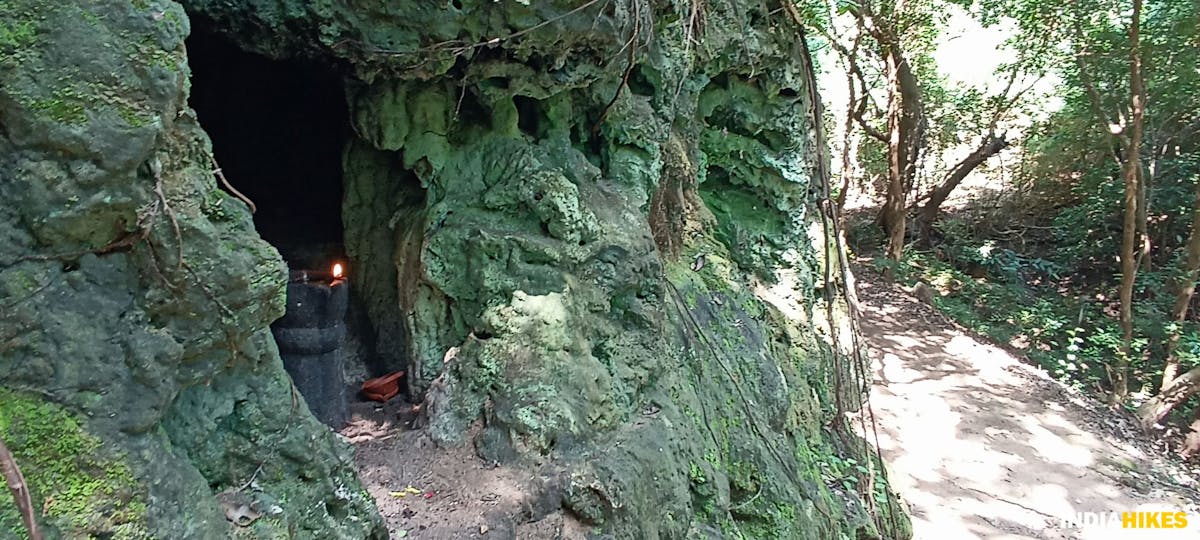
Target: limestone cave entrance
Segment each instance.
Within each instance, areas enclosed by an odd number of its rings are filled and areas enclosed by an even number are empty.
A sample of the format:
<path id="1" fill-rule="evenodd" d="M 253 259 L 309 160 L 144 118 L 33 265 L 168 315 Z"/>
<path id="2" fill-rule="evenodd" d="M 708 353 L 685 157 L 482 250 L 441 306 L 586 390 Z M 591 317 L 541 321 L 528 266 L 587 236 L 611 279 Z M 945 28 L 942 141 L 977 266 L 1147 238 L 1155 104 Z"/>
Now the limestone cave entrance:
<path id="1" fill-rule="evenodd" d="M 289 61 L 277 61 L 244 51 L 198 24 L 187 41 L 192 80 L 190 103 L 212 141 L 215 156 L 227 179 L 258 206 L 253 220 L 261 236 L 277 248 L 293 268 L 299 266 L 324 267 L 330 258 L 344 256 L 341 210 L 343 191 L 342 153 L 350 130 L 341 78 L 328 67 Z"/>
<path id="2" fill-rule="evenodd" d="M 341 75 L 329 66 L 289 60 L 274 60 L 246 51 L 205 28 L 201 20 L 187 41 L 192 84 L 189 103 L 212 142 L 215 159 L 228 181 L 255 204 L 254 223 L 260 235 L 277 248 L 290 267 L 287 314 L 271 326 L 287 370 L 315 416 L 332 427 L 340 428 L 350 419 L 348 401 L 354 401 L 359 384 L 376 370 L 368 369 L 375 357 L 369 323 L 354 306 L 347 281 L 335 279 L 327 273 L 334 263 L 348 263 L 344 247 L 343 204 L 343 152 L 351 133 Z"/>

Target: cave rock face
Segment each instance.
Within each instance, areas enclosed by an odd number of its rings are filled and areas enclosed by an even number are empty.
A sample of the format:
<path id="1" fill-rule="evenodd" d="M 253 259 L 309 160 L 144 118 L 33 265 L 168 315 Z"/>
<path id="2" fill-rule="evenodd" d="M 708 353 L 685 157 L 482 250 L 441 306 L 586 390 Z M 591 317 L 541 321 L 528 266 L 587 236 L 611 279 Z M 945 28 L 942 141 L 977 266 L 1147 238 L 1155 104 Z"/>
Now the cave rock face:
<path id="1" fill-rule="evenodd" d="M 51 2 L 17 0 L 0 2 L 0 224 L 0 413 L 0 431 L 24 469 L 50 537 L 171 538 L 286 537 L 359 538 L 387 536 L 372 502 L 356 480 L 348 448 L 311 417 L 293 392 L 267 325 L 283 313 L 286 270 L 276 251 L 256 236 L 247 208 L 217 188 L 209 142 L 187 105 L 188 71 L 184 42 L 191 24 L 182 6 L 169 2 Z M 0 504 L 0 538 L 22 537 L 23 529 L 11 504 Z M 225 509 L 252 504 L 262 516 L 244 529 L 228 523 Z"/>
<path id="2" fill-rule="evenodd" d="M 343 222 L 355 296 L 371 322 L 375 352 L 392 368 L 406 370 L 413 395 L 424 395 L 426 428 L 441 445 L 473 444 L 482 458 L 532 470 L 545 479 L 537 499 L 612 538 L 836 538 L 906 536 L 906 519 L 880 482 L 861 482 L 875 492 L 847 490 L 857 464 L 876 462 L 864 443 L 842 431 L 833 404 L 858 403 L 858 387 L 816 327 L 845 325 L 843 304 L 827 302 L 830 235 L 819 206 L 827 192 L 817 98 L 801 26 L 784 8 L 736 0 L 491 1 L 220 0 L 51 3 L 38 0 L 0 0 L 0 277 L 0 433 L 25 463 L 39 504 L 60 493 L 76 493 L 70 505 L 47 505 L 47 527 L 65 536 L 185 538 L 380 538 L 387 533 L 354 475 L 348 449 L 311 417 L 285 374 L 267 325 L 282 315 L 286 269 L 275 250 L 256 235 L 247 207 L 217 187 L 209 141 L 187 104 L 188 72 L 184 40 L 193 24 L 203 24 L 245 49 L 274 58 L 305 58 L 342 74 L 353 136 L 344 151 Z M 96 463 L 36 458 L 62 451 L 63 437 L 95 455 Z M 225 511 L 250 503 L 262 516 L 245 528 L 226 523 Z M 0 505 L 0 538 L 20 529 L 15 513 Z M 93 487 L 82 497 L 72 482 Z"/>

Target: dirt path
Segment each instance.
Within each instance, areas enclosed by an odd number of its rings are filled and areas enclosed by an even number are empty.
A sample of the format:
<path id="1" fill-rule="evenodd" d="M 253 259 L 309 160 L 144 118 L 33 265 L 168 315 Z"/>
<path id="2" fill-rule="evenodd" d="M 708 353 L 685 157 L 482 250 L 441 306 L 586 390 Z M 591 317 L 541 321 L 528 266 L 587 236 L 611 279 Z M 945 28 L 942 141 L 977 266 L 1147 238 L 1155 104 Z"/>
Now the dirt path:
<path id="1" fill-rule="evenodd" d="M 1161 455 L 1126 444 L 1120 433 L 1133 433 L 1132 422 L 1107 412 L 1102 405 L 1059 384 L 1000 348 L 982 342 L 897 287 L 882 284 L 870 271 L 859 271 L 859 298 L 863 310 L 862 331 L 871 351 L 876 377 L 871 403 L 878 420 L 880 446 L 891 471 L 891 481 L 910 506 L 917 540 L 968 539 L 1011 539 L 1200 538 L 1200 519 L 1193 475 Z M 1060 519 L 1081 512 L 1155 511 L 1188 511 L 1189 527 L 1185 530 L 1134 530 L 1102 527 L 1066 528 Z M 1172 484 L 1189 482 L 1192 488 Z"/>
<path id="2" fill-rule="evenodd" d="M 364 485 L 373 497 L 388 526 L 390 538 L 410 538 L 422 540 L 486 540 L 505 539 L 528 540 L 585 540 L 588 528 L 559 508 L 559 498 L 539 498 L 539 494 L 554 494 L 557 490 L 538 474 L 480 460 L 471 444 L 439 449 L 423 430 L 412 430 L 412 423 L 416 416 L 411 405 L 397 397 L 385 405 L 362 402 L 353 404 L 354 420 L 340 433 L 356 445 L 355 462 Z M 474 438 L 476 425 L 467 437 Z"/>
<path id="3" fill-rule="evenodd" d="M 858 270 L 863 333 L 876 369 L 871 405 L 878 418 L 880 444 L 894 484 L 911 509 L 916 540 L 1109 539 L 1200 539 L 1200 469 L 1186 469 L 1152 449 L 1134 447 L 1125 442 L 1134 431 L 1130 420 L 1109 413 L 1104 406 L 1063 386 L 999 348 L 986 344 L 896 287 L 880 283 L 870 271 Z M 398 398 L 385 406 L 355 403 L 355 422 L 341 432 L 358 446 L 356 460 L 361 476 L 386 519 L 392 538 L 447 539 L 515 538 L 524 540 L 586 537 L 587 529 L 551 504 L 542 505 L 530 496 L 546 489 L 533 474 L 479 461 L 470 445 L 450 451 L 436 449 L 422 431 L 409 431 L 413 408 Z M 1079 512 L 1154 511 L 1188 511 L 1190 527 L 1183 531 L 1064 527 L 1061 519 Z M 512 521 L 529 523 L 513 528 Z"/>

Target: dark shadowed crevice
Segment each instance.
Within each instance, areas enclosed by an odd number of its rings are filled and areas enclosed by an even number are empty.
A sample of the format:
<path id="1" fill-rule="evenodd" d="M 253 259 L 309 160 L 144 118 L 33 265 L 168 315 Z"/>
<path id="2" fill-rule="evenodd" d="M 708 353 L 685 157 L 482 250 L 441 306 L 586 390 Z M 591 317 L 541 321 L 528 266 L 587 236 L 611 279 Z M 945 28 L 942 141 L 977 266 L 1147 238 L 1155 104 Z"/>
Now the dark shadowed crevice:
<path id="1" fill-rule="evenodd" d="M 212 142 L 214 155 L 226 178 L 258 207 L 253 217 L 259 235 L 279 250 L 293 272 L 288 286 L 286 315 L 272 324 L 272 331 L 288 372 L 315 417 L 338 429 L 348 420 L 347 400 L 367 376 L 374 352 L 369 346 L 373 329 L 359 317 L 358 298 L 348 299 L 348 287 L 328 286 L 315 271 L 328 271 L 334 262 L 347 262 L 344 238 L 343 202 L 345 195 L 343 157 L 350 130 L 342 79 L 336 70 L 313 63 L 273 60 L 244 50 L 200 25 L 186 41 L 192 71 L 190 104 Z"/>
<path id="2" fill-rule="evenodd" d="M 258 206 L 253 219 L 261 236 L 280 250 L 293 266 L 317 264 L 306 259 L 316 254 L 322 257 L 340 254 L 343 234 L 341 211 L 343 192 L 342 152 L 350 129 L 341 78 L 330 68 L 292 61 L 277 61 L 244 51 L 200 26 L 186 41 L 192 74 L 191 106 L 196 110 L 200 123 L 212 139 L 214 154 L 227 179 Z"/>
<path id="3" fill-rule="evenodd" d="M 540 138 L 544 135 L 541 131 L 541 117 L 542 113 L 540 104 L 538 100 L 522 95 L 513 95 L 513 101 L 518 113 L 518 128 L 523 132 L 535 138 Z"/>

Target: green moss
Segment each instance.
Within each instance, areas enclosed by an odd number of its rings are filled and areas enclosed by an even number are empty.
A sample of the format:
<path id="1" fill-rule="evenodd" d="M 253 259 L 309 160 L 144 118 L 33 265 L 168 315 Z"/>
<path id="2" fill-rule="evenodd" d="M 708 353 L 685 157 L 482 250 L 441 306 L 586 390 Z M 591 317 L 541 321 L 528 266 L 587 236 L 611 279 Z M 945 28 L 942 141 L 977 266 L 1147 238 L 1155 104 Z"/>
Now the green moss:
<path id="1" fill-rule="evenodd" d="M 735 532 L 739 533 L 735 537 L 751 539 L 777 539 L 781 540 L 796 538 L 801 531 L 796 529 L 797 519 L 796 509 L 793 505 L 781 502 L 759 505 L 757 519 L 738 526 Z"/>
<path id="2" fill-rule="evenodd" d="M 689 479 L 694 483 L 699 484 L 703 484 L 708 482 L 703 470 L 698 462 L 692 461 L 689 467 Z"/>
<path id="3" fill-rule="evenodd" d="M 9 446 L 29 485 L 35 507 L 42 509 L 43 526 L 69 537 L 103 537 L 117 539 L 134 539 L 149 538 L 145 523 L 146 502 L 143 488 L 135 481 L 128 466 L 108 453 L 99 440 L 85 431 L 76 417 L 63 407 L 0 387 L 0 434 Z M 24 529 L 14 507 L 0 504 L 0 533 L 24 537 Z"/>
<path id="4" fill-rule="evenodd" d="M 37 76 L 23 84 L 10 85 L 5 91 L 19 103 L 47 121 L 73 125 L 84 125 L 89 121 L 89 111 L 98 115 L 111 110 L 131 128 L 142 128 L 151 124 L 152 118 L 138 88 L 128 85 L 128 68 L 163 70 L 173 74 L 181 72 L 185 65 L 181 50 L 164 47 L 157 35 L 132 36 L 129 32 L 115 32 L 112 28 L 112 14 L 71 4 L 46 6 L 36 2 L 16 2 L 0 1 L 0 67 L 24 67 Z M 39 51 L 46 48 L 37 40 L 43 29 L 62 17 L 78 27 L 76 31 L 103 36 L 106 43 L 125 44 L 121 49 L 125 64 L 107 54 L 101 54 L 96 62 L 107 65 L 115 82 L 98 80 L 85 75 L 87 69 L 72 65 L 56 65 L 51 58 L 43 57 Z M 171 33 L 182 34 L 182 22 L 173 10 L 167 10 L 161 24 L 173 25 Z"/>
<path id="5" fill-rule="evenodd" d="M 18 2 L 7 0 L 0 0 L 0 59 L 4 59 L 17 54 L 35 44 L 37 39 L 38 31 L 38 21 L 42 19 L 37 8 Z"/>
<path id="6" fill-rule="evenodd" d="M 787 216 L 773 208 L 759 195 L 729 182 L 721 176 L 710 172 L 709 179 L 702 187 L 700 194 L 706 205 L 717 219 L 719 225 L 715 235 L 727 249 L 733 260 L 744 269 L 756 272 L 762 279 L 773 281 L 771 269 L 784 266 L 778 255 L 785 247 L 784 239 L 789 237 L 789 227 L 786 222 Z"/>
<path id="7" fill-rule="evenodd" d="M 104 23 L 99 15 L 95 11 L 83 9 L 77 9 L 77 16 L 91 26 L 96 28 L 100 28 L 104 26 Z"/>
<path id="8" fill-rule="evenodd" d="M 117 109 L 118 114 L 125 123 L 131 127 L 137 128 L 144 127 L 149 124 L 149 120 L 139 115 L 138 111 L 131 107 L 127 106 L 118 106 Z"/>
<path id="9" fill-rule="evenodd" d="M 37 29 L 36 24 L 30 20 L 4 20 L 0 22 L 0 51 L 15 51 L 32 45 L 36 39 Z"/>
<path id="10" fill-rule="evenodd" d="M 162 69 L 172 73 L 178 73 L 182 68 L 184 64 L 183 58 L 175 50 L 165 50 L 158 44 L 153 36 L 145 35 L 136 43 L 132 42 L 127 52 L 128 58 L 132 64 L 142 64 Z M 164 15 L 163 24 L 170 24 L 178 26 L 180 23 L 177 18 L 171 19 Z M 166 14 L 175 15 L 170 10 Z"/>
<path id="11" fill-rule="evenodd" d="M 72 87 L 57 88 L 50 98 L 35 99 L 29 104 L 30 108 L 48 116 L 58 122 L 72 124 L 81 124 L 87 122 L 86 110 L 81 101 L 79 94 Z"/>

